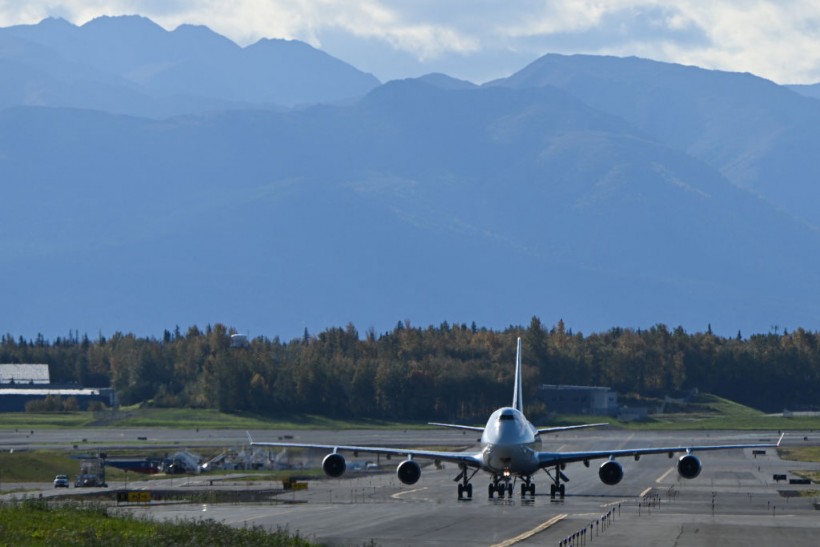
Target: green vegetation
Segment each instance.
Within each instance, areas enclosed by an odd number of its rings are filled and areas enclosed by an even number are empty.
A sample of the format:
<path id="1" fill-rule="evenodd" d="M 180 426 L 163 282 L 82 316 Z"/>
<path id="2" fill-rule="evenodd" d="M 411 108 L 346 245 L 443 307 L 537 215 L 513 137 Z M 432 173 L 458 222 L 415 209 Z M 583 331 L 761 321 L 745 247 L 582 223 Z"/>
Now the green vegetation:
<path id="1" fill-rule="evenodd" d="M 260 429 L 372 429 L 418 428 L 429 427 L 424 424 L 382 420 L 354 419 L 342 419 L 310 414 L 292 415 L 280 414 L 274 417 L 241 413 L 232 413 L 206 408 L 160 408 L 147 406 L 134 405 L 116 410 L 111 409 L 93 412 L 87 411 L 22 413 L 16 412 L 0 413 L 0 428 L 17 430 L 24 434 L 34 431 L 34 441 L 38 429 L 91 427 L 98 425 L 139 428 L 154 427 L 163 427 L 179 429 L 238 429 L 243 430 Z"/>
<path id="2" fill-rule="evenodd" d="M 16 451 L 12 453 L 6 450 L 0 452 L 0 482 L 51 482 L 57 474 L 68 474 L 72 481 L 80 465 L 79 461 L 70 457 L 68 453 L 51 451 Z"/>
<path id="3" fill-rule="evenodd" d="M 166 427 L 186 429 L 204 428 L 223 429 L 382 429 L 416 427 L 421 426 L 392 421 L 359 419 L 341 419 L 311 414 L 295 415 L 287 415 L 281 414 L 275 417 L 268 417 L 246 413 L 234 414 L 213 409 L 167 408 L 137 408 L 124 412 L 117 412 L 112 419 L 118 426 L 133 427 Z M 98 416 L 106 415 L 99 412 Z"/>
<path id="4" fill-rule="evenodd" d="M 780 495 L 788 498 L 795 497 L 814 498 L 818 498 L 820 495 L 820 490 L 780 490 Z"/>
<path id="5" fill-rule="evenodd" d="M 79 411 L 71 412 L 57 412 L 27 413 L 12 412 L 0 414 L 3 418 L 0 421 L 0 428 L 5 429 L 14 429 L 22 432 L 35 431 L 42 428 L 88 427 L 94 424 L 96 420 L 94 416 L 91 412 Z"/>
<path id="6" fill-rule="evenodd" d="M 799 476 L 810 480 L 815 483 L 820 483 L 820 471 L 804 471 L 793 471 L 794 474 Z"/>
<path id="7" fill-rule="evenodd" d="M 245 413 L 233 414 L 212 409 L 143 408 L 136 405 L 124 409 L 95 412 L 76 412 L 65 414 L 0 413 L 0 428 L 19 430 L 22 436 L 34 431 L 33 441 L 38 429 L 59 428 L 80 428 L 98 425 L 141 428 L 162 427 L 179 429 L 300 430 L 318 429 L 326 430 L 375 429 L 398 430 L 435 428 L 425 422 L 404 422 L 398 421 L 331 418 L 317 415 L 282 415 L 269 417 Z M 642 421 L 624 422 L 606 416 L 572 415 L 561 415 L 533 420 L 537 426 L 558 426 L 583 424 L 591 421 L 608 423 L 615 427 L 633 430 L 663 429 L 668 430 L 801 430 L 820 429 L 820 417 L 785 417 L 781 415 L 769 415 L 743 405 L 709 394 L 702 394 L 689 404 L 666 413 L 654 414 Z M 94 445 L 77 439 L 78 450 L 86 453 L 94 450 Z M 140 441 L 123 441 L 124 445 L 142 446 Z M 466 422 L 483 426 L 481 418 Z M 653 401 L 647 400 L 645 404 L 653 406 Z"/>
<path id="8" fill-rule="evenodd" d="M 136 546 L 171 545 L 179 546 L 218 545 L 263 546 L 308 546 L 313 544 L 282 529 L 271 533 L 259 527 L 243 528 L 233 528 L 212 520 L 163 522 L 140 519 L 124 514 L 118 514 L 102 505 L 48 502 L 41 500 L 28 500 L 21 502 L 0 503 L 0 545 L 60 545 L 105 546 L 109 545 Z"/>
<path id="9" fill-rule="evenodd" d="M 68 474 L 72 485 L 82 463 L 79 459 L 72 457 L 72 453 L 46 450 L 34 450 L 30 451 L 0 452 L 0 483 L 51 482 L 57 474 Z M 145 475 L 132 472 L 128 473 L 121 469 L 111 466 L 105 466 L 106 480 L 110 486 L 118 486 L 127 481 L 143 480 L 147 478 L 179 478 L 179 475 Z M 241 472 L 243 477 L 230 479 L 234 481 L 243 481 L 247 482 L 280 480 L 294 473 L 293 471 L 258 471 L 249 470 Z M 107 451 L 108 457 L 133 456 L 133 450 Z M 324 479 L 322 470 L 306 470 L 298 473 Z M 215 479 L 227 474 L 233 474 L 237 472 L 216 470 L 208 474 Z M 161 458 L 168 450 L 162 450 L 155 453 L 141 453 L 141 456 Z M 89 450 L 77 450 L 74 455 L 90 456 L 94 452 Z M 204 453 L 205 456 L 217 455 Z"/>
<path id="10" fill-rule="evenodd" d="M 782 459 L 794 461 L 813 462 L 820 462 L 820 446 L 789 446 L 778 448 L 778 453 Z M 820 470 L 800 470 L 798 471 L 791 471 L 796 475 L 809 479 L 815 483 L 820 483 Z M 814 495 L 818 495 L 816 491 L 812 491 Z M 804 497 L 809 493 L 803 492 Z"/>
<path id="11" fill-rule="evenodd" d="M 120 333 L 94 341 L 74 335 L 50 343 L 40 337 L 31 342 L 5 335 L 0 340 L 0 362 L 49 363 L 54 382 L 115 387 L 122 404 L 184 409 L 207 409 L 212 413 L 138 413 L 122 419 L 121 425 L 191 427 L 280 427 L 282 419 L 300 426 L 337 428 L 339 421 L 366 417 L 384 422 L 359 422 L 361 427 L 393 422 L 454 421 L 477 422 L 510 399 L 516 336 L 524 338 L 524 400 L 532 404 L 527 416 L 542 423 L 549 412 L 533 398 L 540 383 L 606 385 L 631 398 L 681 397 L 694 389 L 772 412 L 814 405 L 820 388 L 820 334 L 803 330 L 730 338 L 717 337 L 711 332 L 688 334 L 681 327 L 672 330 L 661 324 L 646 330 L 615 328 L 588 336 L 570 331 L 562 322 L 547 330 L 535 316 L 528 327 L 510 327 L 502 332 L 444 323 L 437 327 L 417 328 L 405 322 L 380 335 L 370 331 L 362 338 L 353 324 L 287 342 L 259 337 L 243 347 L 231 347 L 231 329 L 218 325 L 164 333 L 162 339 L 148 339 Z M 778 427 L 773 420 L 751 410 L 727 409 L 734 421 L 708 427 Z M 713 408 L 681 418 L 662 417 L 676 428 L 709 421 L 708 412 L 720 413 L 720 402 L 712 402 Z M 41 426 L 79 425 L 86 415 L 63 411 L 48 419 L 34 413 Z M 794 428 L 813 423 L 794 420 Z M 310 414 L 305 421 L 295 417 Z"/>
<path id="12" fill-rule="evenodd" d="M 794 461 L 820 462 L 820 446 L 791 446 L 787 447 L 782 447 L 777 450 L 782 459 Z"/>
<path id="13" fill-rule="evenodd" d="M 792 418 L 779 415 L 769 415 L 747 406 L 710 394 L 702 394 L 689 403 L 675 408 L 670 412 L 655 414 L 645 421 L 628 424 L 629 429 L 703 430 L 767 430 L 812 429 L 820 427 L 820 417 L 806 417 Z"/>
<path id="14" fill-rule="evenodd" d="M 613 426 L 630 430 L 766 430 L 772 431 L 820 429 L 820 417 L 785 417 L 781 415 L 768 415 L 752 408 L 711 394 L 701 394 L 685 405 L 678 405 L 664 413 L 651 414 L 648 418 L 638 421 L 622 422 L 614 418 L 598 416 L 578 415 L 569 416 L 563 415 L 545 425 L 570 425 L 593 422 L 608 423 Z M 661 402 L 643 399 L 641 403 L 651 407 L 656 406 Z"/>

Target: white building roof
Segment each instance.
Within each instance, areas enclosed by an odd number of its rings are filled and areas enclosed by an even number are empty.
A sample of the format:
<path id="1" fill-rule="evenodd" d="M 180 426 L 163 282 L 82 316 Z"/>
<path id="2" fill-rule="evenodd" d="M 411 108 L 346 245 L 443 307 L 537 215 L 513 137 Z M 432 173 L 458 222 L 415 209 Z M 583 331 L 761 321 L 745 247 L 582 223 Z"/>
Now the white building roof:
<path id="1" fill-rule="evenodd" d="M 100 388 L 55 389 L 48 389 L 44 388 L 26 389 L 0 388 L 0 396 L 11 396 L 15 395 L 34 396 L 63 396 L 67 397 L 72 396 L 100 396 Z"/>
<path id="2" fill-rule="evenodd" d="M 31 383 L 38 384 L 50 384 L 49 364 L 0 364 L 0 384 L 7 384 L 13 382 L 17 384 L 27 384 Z"/>

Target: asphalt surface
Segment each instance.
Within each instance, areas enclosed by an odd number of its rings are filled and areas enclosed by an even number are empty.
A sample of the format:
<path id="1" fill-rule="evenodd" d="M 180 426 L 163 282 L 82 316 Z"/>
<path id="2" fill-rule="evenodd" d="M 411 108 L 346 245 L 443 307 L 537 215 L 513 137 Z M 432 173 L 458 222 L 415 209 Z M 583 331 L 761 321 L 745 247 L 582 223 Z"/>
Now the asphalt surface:
<path id="1" fill-rule="evenodd" d="M 457 501 L 455 466 L 425 466 L 418 484 L 403 486 L 394 476 L 396 461 L 379 461 L 382 472 L 347 473 L 342 479 L 309 480 L 307 490 L 280 493 L 264 503 L 160 503 L 124 505 L 121 510 L 157 519 L 209 518 L 235 526 L 256 525 L 273 529 L 280 527 L 320 542 L 335 545 L 465 545 L 527 545 L 686 546 L 817 545 L 820 522 L 812 498 L 795 496 L 801 491 L 818 491 L 817 485 L 793 485 L 773 482 L 773 475 L 800 469 L 820 469 L 820 465 L 781 461 L 772 448 L 755 457 L 751 449 L 700 453 L 704 471 L 694 480 L 679 479 L 672 460 L 663 455 L 621 459 L 626 474 L 620 484 L 608 487 L 599 481 L 596 461 L 587 469 L 580 463 L 567 466 L 567 497 L 562 501 L 549 500 L 549 478 L 544 474 L 536 475 L 537 495 L 523 499 L 516 493 L 511 499 L 487 499 L 488 475 L 480 473 L 473 478 L 474 494 L 472 501 Z M 544 450 L 572 450 L 710 444 L 776 442 L 777 432 L 625 432 L 600 429 L 552 435 L 544 439 Z M 448 431 L 367 431 L 253 432 L 255 440 L 277 440 L 287 434 L 294 437 L 288 441 L 401 446 L 447 446 L 471 444 L 470 434 Z M 96 443 L 117 447 L 120 438 L 147 437 L 146 443 L 195 448 L 202 438 L 227 448 L 243 443 L 244 431 L 183 432 L 171 430 L 108 430 L 79 432 Z M 163 480 L 128 481 L 131 489 L 225 490 L 280 489 L 280 483 L 250 483 L 235 476 L 199 475 Z M 65 444 L 65 433 L 42 431 L 29 436 L 17 449 Z M 820 432 L 790 432 L 783 444 L 820 444 Z M 12 495 L 62 495 L 49 484 L 42 484 L 42 490 Z M 321 454 L 299 455 L 300 463 L 314 465 L 322 458 Z M 0 432 L 0 444 L 5 450 L 8 438 L 9 432 Z"/>

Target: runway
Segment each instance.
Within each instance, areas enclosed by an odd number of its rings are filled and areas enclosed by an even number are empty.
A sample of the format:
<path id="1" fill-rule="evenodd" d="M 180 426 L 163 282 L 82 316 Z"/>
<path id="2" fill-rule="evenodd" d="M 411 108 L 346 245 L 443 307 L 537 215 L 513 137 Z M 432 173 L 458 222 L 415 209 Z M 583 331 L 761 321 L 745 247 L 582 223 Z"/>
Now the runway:
<path id="1" fill-rule="evenodd" d="M 308 490 L 286 492 L 265 503 L 237 504 L 157 504 L 122 507 L 124 511 L 159 519 L 209 518 L 235 526 L 256 525 L 273 529 L 281 527 L 327 545 L 459 545 L 527 545 L 686 546 L 815 545 L 820 526 L 811 498 L 791 495 L 802 490 L 816 491 L 816 486 L 775 483 L 772 476 L 798 469 L 818 469 L 819 465 L 781 461 L 772 448 L 755 457 L 751 449 L 700 453 L 704 471 L 694 480 L 679 479 L 674 468 L 676 460 L 660 455 L 621 459 L 625 474 L 620 484 L 608 487 L 599 481 L 596 461 L 588 469 L 581 463 L 567 465 L 567 497 L 562 501 L 550 501 L 547 474 L 536 475 L 537 495 L 523 499 L 517 494 L 511 498 L 487 498 L 488 475 L 480 473 L 473 478 L 474 496 L 471 501 L 457 501 L 455 467 L 424 466 L 419 482 L 411 486 L 402 485 L 393 474 L 397 460 L 381 461 L 383 473 L 348 473 L 342 479 L 310 480 Z M 776 442 L 777 432 L 636 432 L 590 430 L 545 437 L 545 450 L 573 450 L 705 444 Z M 310 431 L 293 433 L 297 442 L 332 442 L 401 445 L 457 445 L 466 442 L 461 432 Z M 251 483 L 234 478 L 205 475 L 171 479 L 171 486 L 180 490 L 270 488 L 282 485 Z M 784 439 L 784 444 L 820 444 L 820 433 L 792 433 Z M 254 432 L 255 440 L 274 440 L 281 432 Z M 159 484 L 152 481 L 130 482 L 129 488 L 150 489 Z M 237 442 L 238 431 L 226 435 L 224 441 Z M 219 432 L 210 432 L 211 438 L 220 437 Z M 575 534 L 575 543 L 566 542 Z"/>
<path id="2" fill-rule="evenodd" d="M 624 459 L 625 479 L 612 488 L 600 483 L 595 462 L 588 470 L 581 463 L 568 466 L 565 472 L 570 478 L 565 501 L 551 501 L 547 493 L 523 500 L 516 494 L 512 499 L 488 499 L 486 475 L 478 474 L 474 479 L 474 500 L 457 502 L 455 468 L 424 466 L 421 480 L 413 486 L 402 485 L 391 471 L 397 461 L 389 462 L 390 473 L 357 475 L 347 479 L 311 481 L 308 490 L 283 494 L 277 503 L 251 506 L 176 506 L 172 508 L 134 508 L 137 513 L 151 513 L 155 518 L 208 517 L 234 525 L 254 524 L 269 528 L 284 527 L 320 542 L 335 545 L 358 545 L 372 541 L 379 545 L 557 545 L 576 533 L 578 546 L 582 529 L 586 543 L 616 546 L 655 545 L 722 545 L 815 545 L 819 514 L 809 498 L 783 497 L 779 492 L 798 488 L 773 482 L 772 476 L 806 465 L 781 461 L 773 450 L 755 458 L 751 450 L 702 453 L 703 471 L 694 481 L 679 479 L 672 460 L 663 455 Z M 776 441 L 776 433 L 697 433 L 642 433 L 597 431 L 550 436 L 551 449 L 580 450 L 589 448 L 761 442 Z M 537 476 L 539 492 L 548 492 L 548 476 Z M 335 432 L 324 440 L 344 438 L 346 432 Z M 401 434 L 393 433 L 388 441 L 400 441 Z M 459 432 L 448 436 L 458 442 Z M 802 436 L 785 442 L 802 442 Z"/>

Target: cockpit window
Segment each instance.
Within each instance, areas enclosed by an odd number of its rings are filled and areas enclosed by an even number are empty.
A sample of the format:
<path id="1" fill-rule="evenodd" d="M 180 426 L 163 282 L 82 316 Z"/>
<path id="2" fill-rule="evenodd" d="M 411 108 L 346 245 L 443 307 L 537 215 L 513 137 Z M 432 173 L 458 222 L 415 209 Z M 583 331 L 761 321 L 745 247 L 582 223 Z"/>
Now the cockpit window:
<path id="1" fill-rule="evenodd" d="M 500 421 L 510 421 L 514 420 L 514 415 L 512 414 L 502 414 L 499 418 Z"/>

